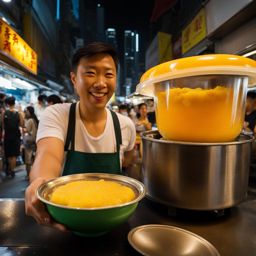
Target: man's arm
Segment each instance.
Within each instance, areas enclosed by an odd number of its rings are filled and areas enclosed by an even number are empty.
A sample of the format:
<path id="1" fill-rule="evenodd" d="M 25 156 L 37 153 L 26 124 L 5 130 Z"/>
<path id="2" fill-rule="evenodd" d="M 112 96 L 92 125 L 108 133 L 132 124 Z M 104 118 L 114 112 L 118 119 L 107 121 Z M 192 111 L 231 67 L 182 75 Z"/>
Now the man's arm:
<path id="1" fill-rule="evenodd" d="M 50 179 L 55 178 L 60 176 L 61 172 L 64 154 L 64 143 L 59 139 L 51 137 L 40 139 L 37 145 L 37 150 L 36 157 L 31 170 L 30 177 L 30 185 L 27 187 L 25 195 L 25 206 L 26 214 L 34 217 L 39 224 L 52 226 L 61 230 L 65 230 L 65 227 L 62 225 L 53 221 L 46 210 L 44 205 L 37 197 L 36 192 L 39 186 L 44 182 Z"/>
<path id="2" fill-rule="evenodd" d="M 31 170 L 30 177 L 30 181 L 33 182 L 36 178 L 40 177 L 46 179 L 46 180 L 60 176 L 63 162 L 64 154 L 64 142 L 59 139 L 51 137 L 47 137 L 49 138 L 44 138 L 40 140 L 37 144 L 37 148 L 36 157 Z"/>
<path id="3" fill-rule="evenodd" d="M 129 151 L 124 152 L 124 157 L 122 165 L 124 168 L 129 167 L 133 162 L 135 158 L 134 153 L 134 149 Z"/>

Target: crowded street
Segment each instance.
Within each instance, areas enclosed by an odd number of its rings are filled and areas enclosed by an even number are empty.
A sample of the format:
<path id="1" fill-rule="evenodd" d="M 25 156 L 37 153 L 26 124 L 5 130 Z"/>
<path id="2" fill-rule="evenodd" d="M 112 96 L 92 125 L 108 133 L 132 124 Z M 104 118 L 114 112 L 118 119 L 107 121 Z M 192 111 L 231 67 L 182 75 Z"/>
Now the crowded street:
<path id="1" fill-rule="evenodd" d="M 0 0 L 0 256 L 67 256 L 71 255 L 114 256 L 256 256 L 256 31 L 256 0 L 235 0 L 231 1 L 209 0 L 128 0 Z"/>

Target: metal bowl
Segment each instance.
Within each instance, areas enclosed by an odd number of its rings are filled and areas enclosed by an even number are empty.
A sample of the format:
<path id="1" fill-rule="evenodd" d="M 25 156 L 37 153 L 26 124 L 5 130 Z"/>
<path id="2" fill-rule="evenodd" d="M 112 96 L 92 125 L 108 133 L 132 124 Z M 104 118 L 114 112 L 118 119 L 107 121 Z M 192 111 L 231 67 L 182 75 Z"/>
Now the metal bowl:
<path id="1" fill-rule="evenodd" d="M 142 254 L 144 255 L 157 256 L 167 255 L 178 256 L 184 255 L 197 256 L 219 256 L 220 254 L 213 245 L 203 238 L 193 233 L 183 229 L 177 227 L 165 225 L 153 225 L 146 225 L 137 227 L 130 231 L 128 235 L 128 240 L 132 247 Z"/>
<path id="2" fill-rule="evenodd" d="M 54 179 L 42 184 L 37 191 L 37 196 L 46 206 L 49 213 L 54 220 L 65 225 L 65 226 L 76 234 L 84 236 L 99 236 L 111 230 L 126 221 L 135 211 L 139 201 L 145 196 L 145 188 L 142 183 L 132 178 L 126 176 L 102 173 L 86 173 L 84 174 L 77 174 L 64 176 Z M 134 200 L 123 204 L 112 206 L 96 208 L 84 208 L 70 207 L 54 203 L 49 200 L 51 194 L 56 187 L 75 181 L 82 180 L 99 180 L 103 179 L 107 181 L 113 181 L 129 187 L 134 191 L 136 196 Z"/>

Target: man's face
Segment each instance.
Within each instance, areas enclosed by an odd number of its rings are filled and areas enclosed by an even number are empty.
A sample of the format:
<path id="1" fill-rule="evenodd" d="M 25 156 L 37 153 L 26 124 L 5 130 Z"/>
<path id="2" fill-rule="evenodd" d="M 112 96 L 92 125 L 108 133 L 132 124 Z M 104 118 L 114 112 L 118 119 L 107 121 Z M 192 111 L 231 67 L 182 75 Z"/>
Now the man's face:
<path id="1" fill-rule="evenodd" d="M 111 56 L 106 54 L 98 54 L 94 56 L 89 58 L 82 58 L 79 63 L 77 69 L 76 73 L 71 72 L 71 80 L 78 95 L 79 95 L 81 104 L 87 108 L 91 110 L 99 108 L 105 108 L 108 101 L 109 101 L 115 90 L 116 84 L 116 69 L 115 64 Z"/>

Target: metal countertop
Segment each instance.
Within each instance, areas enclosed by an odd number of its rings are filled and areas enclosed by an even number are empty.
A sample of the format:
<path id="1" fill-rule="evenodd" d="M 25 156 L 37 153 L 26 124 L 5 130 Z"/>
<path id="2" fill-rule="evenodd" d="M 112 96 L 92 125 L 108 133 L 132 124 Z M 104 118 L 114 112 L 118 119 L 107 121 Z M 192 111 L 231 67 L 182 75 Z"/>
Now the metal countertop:
<path id="1" fill-rule="evenodd" d="M 224 211 L 224 215 L 220 216 L 213 211 L 209 212 L 193 211 L 177 209 L 175 216 L 168 214 L 171 208 L 152 202 L 145 197 L 139 204 L 137 209 L 133 216 L 126 222 L 109 233 L 100 237 L 89 238 L 77 236 L 71 233 L 63 233 L 48 227 L 44 227 L 37 224 L 33 218 L 25 215 L 24 206 L 24 200 L 6 199 L 0 200 L 0 255 L 12 256 L 13 255 L 74 255 L 74 250 L 76 255 L 123 255 L 127 256 L 134 255 L 140 255 L 128 243 L 127 236 L 130 230 L 137 226 L 148 224 L 161 224 L 174 226 L 188 230 L 202 237 L 212 243 L 219 252 L 221 256 L 233 256 L 256 255 L 256 199 L 248 200 L 238 205 Z"/>

